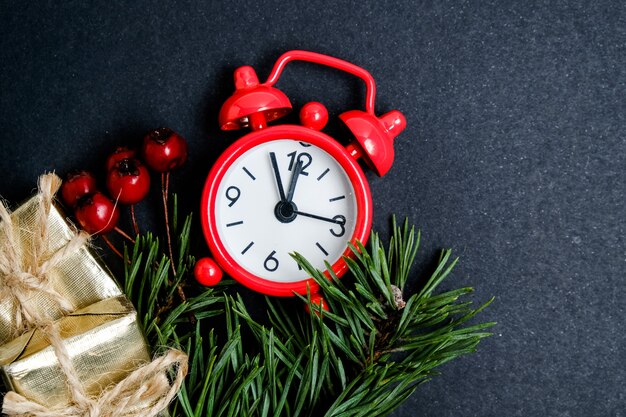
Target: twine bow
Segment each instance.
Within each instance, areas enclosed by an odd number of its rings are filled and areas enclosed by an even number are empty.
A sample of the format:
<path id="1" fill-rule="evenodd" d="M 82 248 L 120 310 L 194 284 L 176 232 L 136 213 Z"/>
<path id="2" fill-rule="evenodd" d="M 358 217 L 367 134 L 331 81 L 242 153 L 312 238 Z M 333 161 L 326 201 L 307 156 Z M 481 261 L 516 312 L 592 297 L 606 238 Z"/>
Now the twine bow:
<path id="1" fill-rule="evenodd" d="M 30 250 L 21 256 L 17 249 L 21 243 L 16 238 L 10 212 L 0 200 L 0 227 L 5 234 L 0 241 L 0 297 L 14 297 L 19 305 L 15 313 L 15 336 L 37 327 L 47 336 L 65 375 L 72 401 L 69 406 L 50 408 L 34 402 L 14 392 L 8 392 L 4 397 L 2 412 L 10 416 L 47 417 L 153 417 L 166 408 L 179 390 L 188 370 L 188 358 L 185 353 L 172 349 L 164 355 L 137 369 L 116 385 L 94 398 L 87 396 L 56 325 L 51 318 L 31 307 L 28 301 L 36 292 L 42 292 L 50 296 L 64 313 L 75 310 L 73 304 L 52 288 L 47 272 L 68 256 L 74 253 L 90 239 L 86 232 L 78 233 L 46 260 L 41 262 L 48 249 L 48 219 L 53 199 L 61 184 L 60 178 L 51 172 L 39 178 L 39 202 Z M 175 368 L 171 383 L 167 374 Z"/>
<path id="2" fill-rule="evenodd" d="M 42 263 L 42 257 L 46 254 L 48 247 L 48 219 L 53 199 L 61 184 L 60 178 L 52 173 L 40 176 L 39 181 L 39 203 L 33 227 L 32 241 L 29 250 L 19 252 L 18 249 L 22 244 L 15 235 L 13 222 L 9 211 L 0 200 L 0 226 L 4 232 L 3 239 L 0 239 L 0 298 L 13 297 L 18 301 L 14 319 L 14 336 L 17 336 L 37 326 L 47 323 L 50 318 L 40 314 L 28 301 L 36 291 L 48 294 L 64 314 L 75 309 L 72 303 L 53 289 L 49 279 L 47 273 L 66 257 L 74 253 L 88 241 L 89 235 L 85 232 L 78 233 L 46 260 Z"/>
<path id="3" fill-rule="evenodd" d="M 28 400 L 14 392 L 7 393 L 5 397 L 2 412 L 11 416 L 46 417 L 153 417 L 166 408 L 177 393 L 187 373 L 188 365 L 188 359 L 186 354 L 180 351 L 172 349 L 168 353 L 137 369 L 112 388 L 94 399 L 86 397 L 80 403 L 76 401 L 70 406 L 65 406 L 51 409 Z M 176 367 L 176 374 L 171 385 L 165 373 Z"/>

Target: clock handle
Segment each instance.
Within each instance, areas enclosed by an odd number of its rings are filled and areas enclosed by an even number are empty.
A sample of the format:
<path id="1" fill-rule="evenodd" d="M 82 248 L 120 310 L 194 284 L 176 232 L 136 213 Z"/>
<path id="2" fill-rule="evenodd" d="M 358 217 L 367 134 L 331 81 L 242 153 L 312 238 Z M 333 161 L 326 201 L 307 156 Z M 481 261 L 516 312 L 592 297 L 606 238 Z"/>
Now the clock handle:
<path id="1" fill-rule="evenodd" d="M 314 63 L 334 68 L 351 74 L 363 80 L 366 85 L 366 100 L 365 107 L 367 113 L 374 115 L 374 110 L 376 91 L 376 86 L 375 81 L 371 74 L 366 70 L 349 62 L 330 56 L 312 52 L 299 50 L 293 50 L 285 53 L 279 57 L 266 81 L 263 85 L 273 87 L 278 80 L 283 70 L 287 64 L 292 61 L 302 61 Z"/>
<path id="2" fill-rule="evenodd" d="M 363 157 L 366 163 L 380 176 L 385 175 L 392 166 L 394 159 L 393 140 L 406 126 L 406 120 L 402 113 L 397 110 L 393 110 L 379 117 L 376 116 L 374 111 L 376 90 L 376 85 L 371 73 L 360 67 L 340 59 L 317 53 L 299 50 L 294 50 L 285 53 L 277 60 L 267 80 L 263 85 L 267 88 L 272 88 L 279 78 L 287 63 L 294 61 L 304 61 L 327 66 L 349 73 L 363 80 L 366 85 L 366 94 L 365 111 L 357 110 L 351 110 L 341 114 L 340 118 L 354 135 L 355 140 L 347 146 L 348 152 L 355 158 Z"/>
<path id="3" fill-rule="evenodd" d="M 281 91 L 274 87 L 286 65 L 292 61 L 304 61 L 323 65 L 349 73 L 363 80 L 366 85 L 365 111 L 359 110 L 351 110 L 343 113 L 339 117 L 353 134 L 355 139 L 346 149 L 355 158 L 362 157 L 368 165 L 380 176 L 385 175 L 392 166 L 394 159 L 393 141 L 397 135 L 406 128 L 406 119 L 400 111 L 393 110 L 379 117 L 374 114 L 376 85 L 371 73 L 360 67 L 340 59 L 317 53 L 299 50 L 293 50 L 283 54 L 276 62 L 267 80 L 261 85 L 252 66 L 237 67 L 234 76 L 236 91 L 222 106 L 219 115 L 220 126 L 224 130 L 233 130 L 248 127 L 254 130 L 264 129 L 270 121 L 280 118 L 293 109 L 288 98 Z M 324 127 L 328 112 L 319 105 L 315 104 L 307 107 L 301 117 L 304 126 L 319 130 Z"/>

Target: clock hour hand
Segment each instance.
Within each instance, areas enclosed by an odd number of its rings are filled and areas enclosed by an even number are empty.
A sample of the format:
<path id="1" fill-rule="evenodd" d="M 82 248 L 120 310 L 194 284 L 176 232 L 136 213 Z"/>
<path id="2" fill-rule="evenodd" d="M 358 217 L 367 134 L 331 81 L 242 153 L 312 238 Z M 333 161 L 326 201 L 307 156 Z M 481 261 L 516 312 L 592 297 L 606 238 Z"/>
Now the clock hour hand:
<path id="1" fill-rule="evenodd" d="M 295 210 L 294 209 L 293 213 L 303 216 L 328 222 L 336 224 L 344 225 L 345 223 L 345 218 L 342 216 L 335 216 L 335 218 L 331 218 L 323 217 L 318 215 L 302 212 Z M 339 217 L 339 219 L 336 218 Z"/>
<path id="2" fill-rule="evenodd" d="M 275 177 L 280 197 L 280 201 L 287 201 L 281 179 L 275 154 L 274 152 L 270 152 L 270 156 L 271 162 Z"/>
<path id="3" fill-rule="evenodd" d="M 297 181 L 301 173 L 303 163 L 300 159 L 296 165 L 294 169 L 287 194 L 286 200 L 287 202 L 291 202 L 294 194 Z"/>

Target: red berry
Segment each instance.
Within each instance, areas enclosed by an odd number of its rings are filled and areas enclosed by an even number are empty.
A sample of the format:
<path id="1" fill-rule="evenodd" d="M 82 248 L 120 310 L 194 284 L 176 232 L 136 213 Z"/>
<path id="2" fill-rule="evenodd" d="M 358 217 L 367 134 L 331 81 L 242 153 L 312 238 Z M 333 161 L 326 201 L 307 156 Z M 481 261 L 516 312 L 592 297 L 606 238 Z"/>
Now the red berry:
<path id="1" fill-rule="evenodd" d="M 213 286 L 220 282 L 224 273 L 222 271 L 212 258 L 205 257 L 198 260 L 195 265 L 194 270 L 194 276 L 197 281 L 201 284 L 205 286 Z"/>
<path id="2" fill-rule="evenodd" d="M 184 138 L 183 138 L 175 132 L 168 128 L 159 128 L 150 132 L 144 137 L 142 153 L 146 165 L 156 172 L 168 172 L 183 165 L 186 161 L 187 157 L 187 144 Z"/>
<path id="3" fill-rule="evenodd" d="M 117 147 L 115 151 L 107 158 L 106 165 L 106 171 L 109 172 L 115 165 L 115 164 L 123 159 L 130 158 L 135 158 L 136 152 L 126 147 Z"/>
<path id="4" fill-rule="evenodd" d="M 76 218 L 85 231 L 91 234 L 107 233 L 114 229 L 119 218 L 119 211 L 112 201 L 102 193 L 98 192 L 81 197 L 78 203 L 75 212 Z"/>
<path id="5" fill-rule="evenodd" d="M 150 185 L 150 176 L 146 167 L 137 159 L 124 158 L 115 163 L 112 169 L 109 170 L 107 176 L 107 188 L 111 196 L 123 204 L 136 204 L 145 198 L 149 191 Z"/>
<path id="6" fill-rule="evenodd" d="M 319 308 L 315 305 L 321 305 L 323 310 L 328 311 L 329 311 L 329 308 L 326 303 L 324 299 L 320 294 L 317 293 L 311 294 L 310 299 L 313 306 L 314 312 L 319 315 L 318 309 L 319 311 Z M 306 312 L 310 314 L 310 311 L 308 303 L 305 307 Z"/>
<path id="7" fill-rule="evenodd" d="M 93 175 L 86 171 L 78 171 L 68 175 L 66 180 L 63 183 L 61 189 L 61 195 L 64 203 L 69 207 L 73 208 L 81 197 L 92 193 L 97 192 L 96 181 Z"/>

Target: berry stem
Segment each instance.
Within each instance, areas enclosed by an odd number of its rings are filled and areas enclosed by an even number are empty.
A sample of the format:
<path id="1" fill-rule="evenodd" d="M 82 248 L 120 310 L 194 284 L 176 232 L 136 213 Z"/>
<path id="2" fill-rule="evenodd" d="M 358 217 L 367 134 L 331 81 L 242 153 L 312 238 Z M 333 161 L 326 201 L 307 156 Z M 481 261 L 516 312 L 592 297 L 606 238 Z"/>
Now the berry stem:
<path id="1" fill-rule="evenodd" d="M 114 226 L 114 230 L 118 233 L 123 237 L 128 240 L 132 243 L 134 244 L 135 242 L 136 241 L 125 232 L 123 230 L 116 226 L 115 228 Z"/>
<path id="2" fill-rule="evenodd" d="M 122 254 L 112 243 L 105 235 L 101 235 L 101 236 L 104 241 L 114 253 L 122 259 L 124 259 L 124 257 Z"/>
<path id="3" fill-rule="evenodd" d="M 163 198 L 165 222 L 168 245 L 169 254 L 170 260 L 170 264 L 174 277 L 178 276 L 177 275 L 176 268 L 174 264 L 173 250 L 172 249 L 170 228 L 169 221 L 168 208 L 169 186 L 169 181 L 170 173 L 161 173 L 162 192 Z M 183 289 L 180 283 L 177 286 L 177 292 L 182 302 L 186 302 L 186 297 Z M 196 323 L 195 315 L 191 311 L 188 315 L 190 322 L 192 325 Z"/>
<path id="4" fill-rule="evenodd" d="M 165 223 L 169 254 L 170 260 L 170 264 L 174 277 L 177 275 L 175 266 L 171 241 L 171 237 L 169 221 L 168 206 L 169 180 L 170 172 L 160 174 L 161 175 L 162 191 L 164 210 Z"/>
<path id="5" fill-rule="evenodd" d="M 134 231 L 136 235 L 139 235 L 140 233 L 138 225 L 135 214 L 135 206 L 136 205 L 132 204 L 130 206 L 130 211 L 133 227 Z"/>

